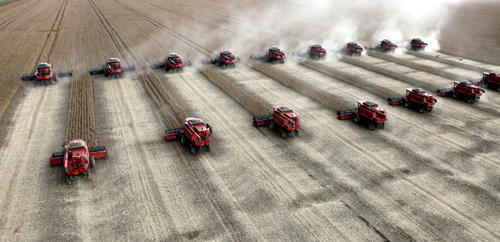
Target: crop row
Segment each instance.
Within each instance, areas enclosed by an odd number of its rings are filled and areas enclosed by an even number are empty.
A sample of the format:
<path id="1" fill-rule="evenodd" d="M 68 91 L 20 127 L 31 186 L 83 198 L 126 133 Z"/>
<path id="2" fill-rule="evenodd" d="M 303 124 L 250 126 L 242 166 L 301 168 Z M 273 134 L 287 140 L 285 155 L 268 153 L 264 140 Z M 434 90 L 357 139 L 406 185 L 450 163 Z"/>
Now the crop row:
<path id="1" fill-rule="evenodd" d="M 255 116 L 262 115 L 266 114 L 268 109 L 270 105 L 266 105 L 263 101 L 256 98 L 245 91 L 233 83 L 232 81 L 225 77 L 220 73 L 216 71 L 211 68 L 204 68 L 200 70 L 211 82 L 218 86 L 232 97 Z"/>
<path id="2" fill-rule="evenodd" d="M 73 79 L 71 85 L 71 94 L 69 106 L 66 135 L 66 142 L 76 139 L 82 139 L 88 141 L 92 144 L 96 144 L 95 129 L 94 107 L 93 100 L 93 90 L 92 81 L 89 75 L 81 75 L 78 77 Z"/>
<path id="3" fill-rule="evenodd" d="M 368 55 L 395 63 L 403 65 L 412 68 L 422 71 L 430 73 L 450 79 L 455 80 L 459 80 L 466 79 L 466 77 L 444 70 L 426 65 L 421 64 L 406 60 L 395 56 L 382 53 L 374 51 L 367 51 Z"/>

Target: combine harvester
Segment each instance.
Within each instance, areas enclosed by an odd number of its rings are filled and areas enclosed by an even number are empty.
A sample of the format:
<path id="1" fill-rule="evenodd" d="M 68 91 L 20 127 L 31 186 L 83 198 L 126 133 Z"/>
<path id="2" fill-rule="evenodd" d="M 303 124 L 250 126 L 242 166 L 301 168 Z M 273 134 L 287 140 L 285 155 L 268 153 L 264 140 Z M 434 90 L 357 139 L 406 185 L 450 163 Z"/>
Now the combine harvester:
<path id="1" fill-rule="evenodd" d="M 352 56 L 361 56 L 363 51 L 363 48 L 356 42 L 352 41 L 347 43 L 346 43 L 343 48 L 338 51 L 339 52 L 342 54 Z"/>
<path id="2" fill-rule="evenodd" d="M 260 55 L 256 56 L 251 55 L 250 58 L 256 60 L 262 60 L 266 62 L 272 62 L 273 64 L 278 62 L 280 63 L 284 63 L 286 57 L 284 53 L 279 47 L 274 46 L 270 48 L 269 48 L 264 55 Z"/>
<path id="3" fill-rule="evenodd" d="M 364 47 L 370 50 L 372 50 L 382 52 L 389 52 L 394 53 L 397 48 L 397 45 L 387 39 L 383 39 L 382 42 L 381 40 L 377 46 Z"/>
<path id="4" fill-rule="evenodd" d="M 387 118 L 386 111 L 378 106 L 376 103 L 369 101 L 358 101 L 358 107 L 354 109 L 342 110 L 337 112 L 337 118 L 341 120 L 352 119 L 356 123 L 362 123 L 368 126 L 369 129 L 373 131 L 376 128 L 384 128 Z"/>
<path id="5" fill-rule="evenodd" d="M 274 131 L 279 130 L 283 139 L 289 136 L 299 135 L 298 129 L 300 128 L 299 119 L 297 115 L 290 109 L 286 107 L 282 106 L 274 106 L 273 109 L 272 114 L 260 116 L 253 116 L 253 123 L 256 127 L 259 126 L 268 126 L 270 130 Z"/>
<path id="6" fill-rule="evenodd" d="M 416 51 L 425 50 L 425 46 L 426 47 L 429 45 L 423 41 L 419 38 L 414 38 L 410 40 L 410 44 L 409 49 Z"/>
<path id="7" fill-rule="evenodd" d="M 475 80 L 473 81 L 454 81 L 453 88 L 439 89 L 436 91 L 437 95 L 445 97 L 446 96 L 452 96 L 453 98 L 466 100 L 469 103 L 478 102 L 483 93 L 486 91 L 479 86 L 475 85 L 481 82 L 481 80 Z"/>
<path id="8" fill-rule="evenodd" d="M 420 89 L 412 89 L 408 88 L 404 96 L 388 98 L 388 104 L 392 106 L 398 105 L 402 105 L 407 108 L 412 108 L 417 109 L 420 113 L 424 113 L 425 111 L 430 112 L 432 111 L 433 107 L 437 102 L 433 95 L 428 94 L 424 90 Z"/>
<path id="9" fill-rule="evenodd" d="M 117 58 L 109 58 L 106 62 L 101 69 L 95 69 L 90 71 L 91 76 L 92 75 L 99 74 L 104 74 L 107 78 L 107 76 L 111 76 L 117 78 L 123 75 L 123 72 L 128 71 L 134 71 L 136 66 L 132 66 L 122 67 L 119 59 Z"/>
<path id="10" fill-rule="evenodd" d="M 183 67 L 186 66 L 191 66 L 191 62 L 189 59 L 187 62 L 183 63 L 179 55 L 175 53 L 170 53 L 163 61 L 159 62 L 150 64 L 151 69 L 163 69 L 168 72 L 179 72 L 183 71 Z"/>
<path id="11" fill-rule="evenodd" d="M 317 60 L 321 59 L 325 59 L 325 58 L 327 54 L 325 49 L 319 44 L 315 44 L 308 47 L 308 51 L 306 52 L 292 53 L 292 55 L 296 55 L 300 57 L 307 57 L 311 59 Z"/>
<path id="12" fill-rule="evenodd" d="M 24 75 L 21 77 L 23 81 L 32 80 L 36 80 L 40 83 L 46 85 L 49 83 L 54 85 L 54 81 L 58 81 L 58 77 L 61 77 L 72 76 L 74 72 L 70 71 L 60 72 L 54 73 L 51 65 L 47 63 L 41 63 L 36 66 L 36 70 L 34 74 L 30 75 Z"/>
<path id="13" fill-rule="evenodd" d="M 222 50 L 215 59 L 203 60 L 202 61 L 203 64 L 208 65 L 214 65 L 222 67 L 224 69 L 229 67 L 230 68 L 235 68 L 235 63 L 239 61 L 240 61 L 239 57 L 234 57 L 234 55 L 228 50 Z"/>
<path id="14" fill-rule="evenodd" d="M 210 135 L 213 131 L 213 127 L 208 124 L 205 124 L 201 119 L 197 118 L 186 118 L 184 123 L 184 127 L 181 128 L 169 129 L 165 131 L 165 140 L 168 141 L 175 140 L 179 140 L 182 145 L 185 146 L 189 145 L 191 149 L 191 153 L 195 155 L 198 150 L 203 150 L 210 151 Z"/>
<path id="15" fill-rule="evenodd" d="M 480 80 L 481 83 L 484 84 L 489 88 L 500 92 L 500 74 L 498 73 L 491 73 L 483 72 L 483 76 Z"/>
<path id="16" fill-rule="evenodd" d="M 55 153 L 49 158 L 49 162 L 50 166 L 63 165 L 66 175 L 66 180 L 68 184 L 71 184 L 71 180 L 86 177 L 91 181 L 91 168 L 95 168 L 95 159 L 105 158 L 108 157 L 108 150 L 105 146 L 101 146 L 90 148 L 88 148 L 86 142 L 80 139 L 69 141 L 69 144 L 64 146 L 64 151 Z"/>

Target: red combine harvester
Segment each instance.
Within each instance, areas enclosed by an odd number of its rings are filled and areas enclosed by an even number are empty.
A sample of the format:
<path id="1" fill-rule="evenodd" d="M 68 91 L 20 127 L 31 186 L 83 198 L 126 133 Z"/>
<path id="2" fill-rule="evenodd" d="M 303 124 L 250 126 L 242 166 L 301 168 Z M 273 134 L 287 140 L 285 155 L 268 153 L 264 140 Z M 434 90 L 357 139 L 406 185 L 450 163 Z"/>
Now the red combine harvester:
<path id="1" fill-rule="evenodd" d="M 385 124 L 387 120 L 386 111 L 378 106 L 379 105 L 375 103 L 370 101 L 358 101 L 358 108 L 347 110 L 342 110 L 337 112 L 337 116 L 339 120 L 352 119 L 356 123 L 363 123 L 367 125 L 370 130 L 374 130 L 376 128 L 384 128 Z"/>
<path id="2" fill-rule="evenodd" d="M 437 95 L 445 97 L 446 96 L 452 96 L 453 98 L 462 99 L 466 100 L 469 103 L 478 102 L 483 93 L 485 93 L 484 89 L 475 85 L 481 81 L 479 80 L 477 81 L 454 81 L 453 88 L 439 89 L 436 91 Z"/>
<path id="3" fill-rule="evenodd" d="M 377 46 L 371 46 L 367 48 L 370 50 L 372 50 L 382 52 L 395 52 L 396 48 L 397 50 L 397 45 L 387 39 L 383 39 L 382 42 L 381 40 Z"/>
<path id="4" fill-rule="evenodd" d="M 124 71 L 131 71 L 135 70 L 135 66 L 132 66 L 122 67 L 119 59 L 117 58 L 111 58 L 107 60 L 106 59 L 106 64 L 100 69 L 95 69 L 90 71 L 91 76 L 92 75 L 99 74 L 103 74 L 107 77 L 108 76 L 112 76 L 116 78 L 120 76 L 122 76 Z"/>
<path id="5" fill-rule="evenodd" d="M 265 55 L 254 56 L 252 55 L 251 54 L 250 58 L 256 60 L 263 60 L 267 62 L 277 63 L 275 62 L 283 63 L 286 57 L 283 51 L 279 48 L 275 46 L 273 46 L 267 50 Z"/>
<path id="6" fill-rule="evenodd" d="M 491 73 L 483 72 L 483 76 L 481 80 L 480 81 L 485 84 L 488 88 L 498 91 L 500 91 L 500 74 L 498 73 Z"/>
<path id="7" fill-rule="evenodd" d="M 283 138 L 290 136 L 298 135 L 298 129 L 300 128 L 299 119 L 297 115 L 290 109 L 286 107 L 282 106 L 274 106 L 273 109 L 272 114 L 260 116 L 253 117 L 253 124 L 256 126 L 262 126 L 267 125 L 271 131 L 279 130 Z"/>
<path id="8" fill-rule="evenodd" d="M 388 98 L 388 104 L 392 106 L 403 104 L 402 105 L 407 108 L 413 108 L 417 109 L 420 113 L 424 113 L 425 111 L 430 112 L 432 111 L 433 107 L 437 102 L 433 95 L 428 94 L 424 90 L 420 89 L 411 89 L 407 88 L 404 96 Z"/>
<path id="9" fill-rule="evenodd" d="M 69 141 L 69 144 L 64 146 L 64 151 L 55 153 L 49 158 L 49 164 L 52 166 L 59 165 L 63 165 L 66 175 L 66 181 L 71 185 L 71 180 L 86 177 L 91 181 L 91 168 L 95 168 L 95 159 L 105 158 L 108 157 L 108 151 L 105 146 L 101 146 L 90 148 L 88 148 L 86 142 L 80 139 Z"/>
<path id="10" fill-rule="evenodd" d="M 241 60 L 237 57 L 233 57 L 235 56 L 228 50 L 222 50 L 215 59 L 206 60 L 202 60 L 202 63 L 206 65 L 213 65 L 220 66 L 225 69 L 225 68 L 230 67 L 228 68 L 233 68 L 235 67 L 235 63 Z"/>
<path id="11" fill-rule="evenodd" d="M 191 62 L 189 59 L 187 62 L 183 63 L 179 55 L 175 53 L 171 53 L 161 62 L 153 63 L 150 65 L 151 69 L 163 69 L 168 72 L 173 72 L 171 71 L 180 72 L 182 71 L 184 66 L 191 66 Z"/>
<path id="12" fill-rule="evenodd" d="M 363 51 L 363 48 L 356 42 L 352 41 L 345 44 L 345 45 L 340 51 L 342 54 L 352 56 L 361 56 Z"/>
<path id="13" fill-rule="evenodd" d="M 410 49 L 416 51 L 423 50 L 429 45 L 423 41 L 419 38 L 414 38 L 410 40 Z"/>
<path id="14" fill-rule="evenodd" d="M 308 58 L 317 60 L 325 58 L 327 54 L 325 49 L 319 44 L 315 44 L 308 47 L 308 51 L 306 52 L 296 53 L 292 53 L 292 55 L 296 55 L 300 57 L 308 57 Z"/>
<path id="15" fill-rule="evenodd" d="M 191 153 L 195 155 L 198 150 L 203 150 L 210 151 L 210 135 L 213 131 L 213 127 L 208 124 L 205 124 L 201 119 L 197 118 L 186 118 L 184 124 L 183 128 L 170 129 L 165 131 L 165 140 L 168 141 L 175 140 L 179 140 L 181 144 L 185 146 L 189 145 L 191 149 Z"/>
<path id="16" fill-rule="evenodd" d="M 36 66 L 36 69 L 35 74 L 31 75 L 24 75 L 21 77 L 23 81 L 32 80 L 36 80 L 43 84 L 47 85 L 49 83 L 54 85 L 54 81 L 58 81 L 58 77 L 72 76 L 74 72 L 70 71 L 54 73 L 50 64 L 46 63 L 41 63 Z"/>

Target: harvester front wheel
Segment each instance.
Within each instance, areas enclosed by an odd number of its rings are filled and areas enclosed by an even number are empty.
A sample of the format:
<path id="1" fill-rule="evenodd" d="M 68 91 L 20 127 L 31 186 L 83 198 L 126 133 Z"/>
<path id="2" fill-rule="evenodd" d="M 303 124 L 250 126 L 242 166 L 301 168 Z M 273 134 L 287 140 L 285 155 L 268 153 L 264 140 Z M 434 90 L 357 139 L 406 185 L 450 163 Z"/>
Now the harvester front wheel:
<path id="1" fill-rule="evenodd" d="M 419 108 L 419 112 L 423 114 L 425 112 L 424 108 Z"/>
<path id="2" fill-rule="evenodd" d="M 368 126 L 369 130 L 373 131 L 375 128 L 376 127 L 372 124 L 369 124 Z"/>
<path id="3" fill-rule="evenodd" d="M 187 143 L 186 140 L 186 136 L 183 134 L 181 134 L 180 138 L 180 142 L 184 147 Z"/>
<path id="4" fill-rule="evenodd" d="M 66 174 L 65 177 L 66 183 L 70 185 L 71 185 L 71 180 L 70 175 Z"/>
<path id="5" fill-rule="evenodd" d="M 474 100 L 472 98 L 468 98 L 467 101 L 469 103 L 473 103 Z"/>
<path id="6" fill-rule="evenodd" d="M 274 121 L 272 120 L 270 120 L 268 126 L 270 130 L 274 131 L 276 129 L 276 125 Z"/>
<path id="7" fill-rule="evenodd" d="M 430 106 L 428 108 L 427 106 L 427 111 L 430 112 L 434 109 L 432 108 L 434 107 Z"/>
<path id="8" fill-rule="evenodd" d="M 288 137 L 287 136 L 287 133 L 283 131 L 281 133 L 281 137 L 284 138 Z"/>
<path id="9" fill-rule="evenodd" d="M 355 114 L 357 115 L 354 115 L 353 120 L 355 123 L 360 123 L 361 120 L 359 114 Z"/>
<path id="10" fill-rule="evenodd" d="M 90 156 L 90 167 L 93 168 L 95 167 L 95 160 L 93 156 Z"/>
<path id="11" fill-rule="evenodd" d="M 191 146 L 191 152 L 193 155 L 196 154 L 196 148 L 193 146 Z"/>
<path id="12" fill-rule="evenodd" d="M 457 92 L 453 92 L 452 97 L 455 98 L 459 98 L 459 94 Z"/>
<path id="13" fill-rule="evenodd" d="M 409 108 L 411 107 L 411 103 L 408 101 L 404 101 L 404 107 Z"/>

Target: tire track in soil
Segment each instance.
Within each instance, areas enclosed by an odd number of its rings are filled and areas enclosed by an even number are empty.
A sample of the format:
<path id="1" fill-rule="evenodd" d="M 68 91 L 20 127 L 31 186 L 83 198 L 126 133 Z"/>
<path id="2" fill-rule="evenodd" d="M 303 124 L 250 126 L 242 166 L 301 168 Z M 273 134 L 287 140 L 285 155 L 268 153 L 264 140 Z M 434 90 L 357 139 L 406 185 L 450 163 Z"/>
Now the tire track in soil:
<path id="1" fill-rule="evenodd" d="M 122 54 L 122 56 L 126 56 L 125 53 L 119 44 L 121 43 L 130 55 L 136 62 L 143 72 L 147 72 L 145 68 L 139 62 L 125 43 L 120 37 L 116 31 L 105 17 L 97 6 L 92 0 L 88 0 L 93 8 L 101 22 L 103 26 L 108 32 L 108 33 L 119 50 Z M 164 86 L 160 84 L 162 86 L 154 85 L 158 83 L 151 84 L 152 80 L 149 78 L 142 75 L 141 76 L 146 86 L 148 83 L 151 87 L 155 87 L 161 91 L 162 87 L 164 90 Z M 228 231 L 226 226 L 224 222 L 221 222 L 221 226 L 224 228 L 229 238 L 234 241 L 233 235 Z M 217 217 L 222 217 L 219 211 L 213 210 Z M 195 179 L 198 184 L 204 184 L 195 176 L 192 178 Z M 207 200 L 207 202 L 213 209 L 213 201 Z M 202 186 L 202 191 L 206 192 Z M 160 204 L 165 204 L 162 200 Z M 178 153 L 183 157 L 182 153 Z M 142 17 L 140 14 L 136 13 L 138 15 Z M 144 17 L 146 20 L 147 18 L 145 15 Z M 112 37 L 116 35 L 116 38 Z M 106 27 L 108 25 L 109 29 Z M 100 14 L 99 16 L 98 11 Z M 106 26 L 105 21 L 107 24 Z"/>
<path id="2" fill-rule="evenodd" d="M 0 23 L 0 31 L 4 29 L 6 27 L 11 23 L 21 16 L 23 15 L 42 1 L 34 1 L 34 3 L 22 10 L 17 14 L 7 20 L 3 21 L 5 22 Z"/>
<path id="3" fill-rule="evenodd" d="M 430 197 L 439 203 L 452 211 L 462 217 L 471 222 L 478 228 L 485 231 L 493 237 L 500 238 L 500 237 L 487 228 L 485 227 L 463 212 L 458 210 L 451 205 L 447 202 L 428 191 L 424 189 L 424 187 L 420 186 L 415 182 L 409 179 L 408 176 L 416 175 L 411 171 L 411 175 L 401 172 L 390 167 L 386 165 L 384 161 L 376 159 L 376 162 L 381 166 L 389 170 L 393 177 L 393 179 L 403 179 L 416 189 Z M 394 140 L 392 140 L 384 135 L 377 138 L 385 142 L 381 142 L 391 144 L 391 147 L 397 147 L 398 150 L 406 150 L 406 159 L 416 161 L 427 160 L 426 157 L 423 157 L 418 153 L 416 151 L 410 150 L 405 146 Z M 363 150 L 363 147 L 361 147 L 356 143 L 348 141 L 349 137 L 342 135 L 340 136 L 344 136 L 342 140 L 346 140 L 350 146 L 355 147 L 359 150 Z M 265 90 L 267 87 L 261 86 L 261 88 Z M 417 167 L 421 166 L 418 163 L 416 166 Z M 398 207 L 396 203 L 393 207 Z M 339 168 L 344 170 L 348 168 L 346 168 Z M 410 218 L 413 215 L 408 214 Z M 328 175 L 325 173 L 323 177 Z M 381 197 L 385 194 L 380 194 Z M 294 150 L 298 150 L 298 146 L 297 149 L 291 149 Z M 367 173 L 366 175 L 368 178 L 369 176 Z M 407 159 L 409 155 L 410 159 Z M 470 232 L 474 234 L 472 230 Z M 256 84 L 260 86 L 261 84 Z M 383 227 L 387 228 L 386 226 Z"/>
<path id="4" fill-rule="evenodd" d="M 12 198 L 12 193 L 17 185 L 19 172 L 21 167 L 25 160 L 26 152 L 22 152 L 19 157 L 19 162 L 17 162 L 12 178 L 9 183 L 8 189 L 6 192 L 6 200 L 1 209 L 1 214 L 0 218 L 2 218 L 0 222 L 0 231 L 2 231 L 6 222 L 8 212 Z M 34 110 L 31 114 L 29 120 L 28 125 L 25 130 L 26 130 L 25 140 L 22 147 L 26 147 L 33 133 L 34 128 L 41 109 L 40 108 L 42 104 L 42 100 L 46 99 L 47 93 L 47 88 L 45 88 L 39 98 L 37 104 L 33 109 Z"/>
<path id="5" fill-rule="evenodd" d="M 274 165 L 268 162 L 258 162 L 266 159 L 263 157 L 270 157 L 268 153 L 261 155 L 264 149 L 256 146 L 254 142 L 245 142 L 235 137 L 245 137 L 244 133 L 240 132 L 237 125 L 233 122 L 229 121 L 221 121 L 217 126 L 219 131 L 224 133 L 230 131 L 232 135 L 222 135 L 225 137 L 230 137 L 230 140 L 223 141 L 237 146 L 238 153 L 242 152 L 251 158 L 248 160 L 255 165 L 255 168 L 250 168 L 246 166 L 244 169 L 256 169 L 259 174 L 263 175 L 265 179 L 271 185 L 264 185 L 273 187 L 274 193 L 270 196 L 286 200 L 279 203 L 294 204 L 292 207 L 298 206 L 295 196 L 299 196 L 302 201 L 306 196 L 296 188 L 290 180 Z M 231 196 L 228 199 L 233 201 L 238 209 L 224 208 L 224 202 L 217 203 L 221 210 L 226 211 L 222 214 L 229 217 L 228 221 L 238 221 L 233 211 L 238 210 L 245 211 L 244 207 L 239 203 L 237 198 L 229 192 L 222 193 L 220 190 L 228 190 L 224 189 L 219 185 L 211 183 L 206 184 L 211 191 L 213 197 L 218 197 Z M 195 103 L 203 103 L 204 92 L 199 87 L 199 83 L 193 84 L 193 81 L 181 76 L 171 78 L 163 82 L 176 82 L 175 86 L 183 85 L 179 92 L 184 93 L 183 89 L 192 90 L 194 95 L 190 95 Z M 218 160 L 216 150 L 199 157 L 196 157 L 196 161 L 192 162 L 194 164 L 211 164 L 210 159 Z M 225 119 L 231 119 L 231 117 L 224 114 L 225 113 L 206 102 L 203 109 L 208 111 L 212 116 Z M 304 219 L 293 213 L 293 217 L 302 224 L 304 229 L 308 230 L 307 222 L 303 221 Z M 203 176 L 211 177 L 202 167 L 195 170 Z M 237 226 L 238 223 L 232 222 L 231 226 Z M 221 88 L 216 85 L 211 83 L 216 88 Z M 239 102 L 231 97 L 237 104 Z M 238 233 L 241 234 L 242 229 L 240 229 Z M 249 240 L 245 236 L 243 240 Z M 221 92 L 226 92 L 222 88 Z M 250 171 L 245 173 L 255 173 Z M 272 152 L 276 154 L 281 152 Z M 214 179 L 205 179 L 209 181 Z M 287 185 L 285 188 L 283 182 Z M 233 94 L 226 93 L 230 96 Z M 254 156 L 259 153 L 258 157 Z M 337 233 L 342 234 L 339 230 Z M 217 148 L 214 144 L 213 148 Z M 245 213 L 251 212 L 247 210 Z M 312 232 L 311 235 L 316 236 Z M 272 160 L 279 158 L 275 157 Z M 319 241 L 319 238 L 314 239 Z"/>

